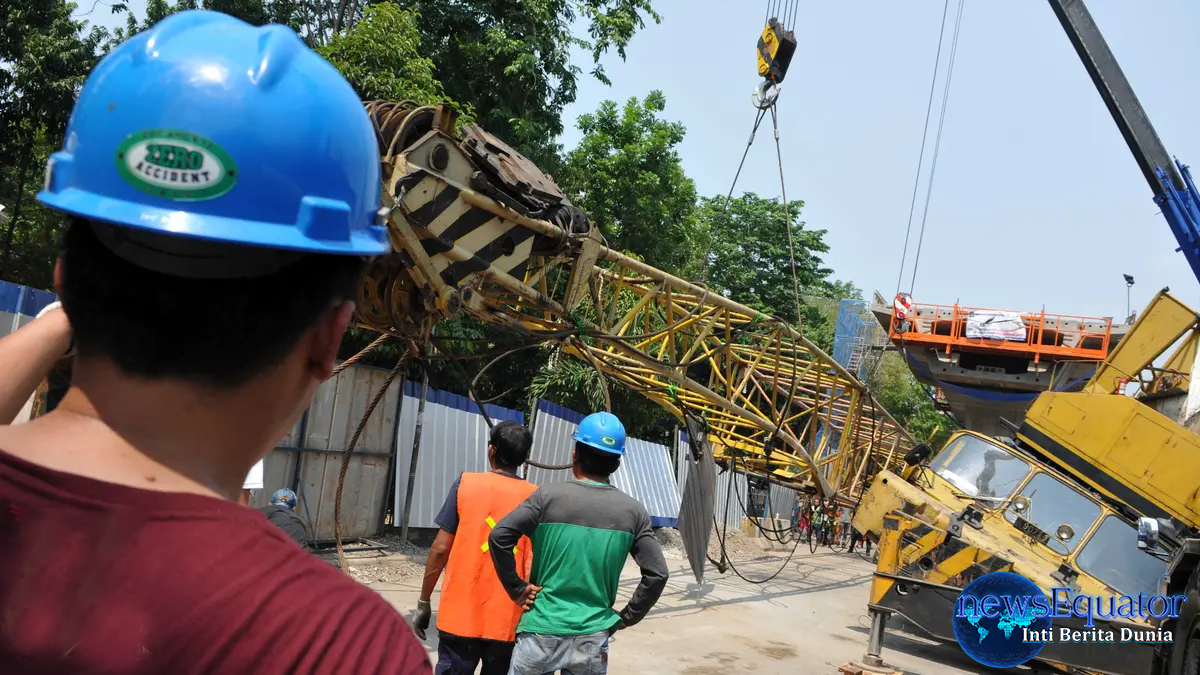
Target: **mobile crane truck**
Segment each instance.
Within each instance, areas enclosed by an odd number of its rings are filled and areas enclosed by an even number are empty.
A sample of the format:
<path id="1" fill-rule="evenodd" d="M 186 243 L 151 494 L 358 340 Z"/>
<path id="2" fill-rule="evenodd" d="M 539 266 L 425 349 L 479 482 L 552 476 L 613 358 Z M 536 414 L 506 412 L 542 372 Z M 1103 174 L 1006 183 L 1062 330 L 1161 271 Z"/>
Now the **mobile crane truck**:
<path id="1" fill-rule="evenodd" d="M 992 438 L 967 430 L 956 432 L 931 462 L 928 446 L 916 446 L 905 458 L 906 467 L 899 472 L 879 471 L 859 506 L 852 526 L 879 538 L 878 560 L 870 591 L 871 630 L 864 666 L 882 667 L 881 650 L 887 618 L 895 613 L 939 639 L 954 641 L 953 608 L 961 590 L 981 575 L 1003 571 L 1018 573 L 1044 589 L 1067 587 L 1077 596 L 1188 595 L 1177 620 L 1095 619 L 1095 627 L 1120 634 L 1122 627 L 1145 637 L 1148 631 L 1167 631 L 1175 642 L 1047 642 L 1036 659 L 1067 670 L 1122 675 L 1196 672 L 1182 669 L 1185 662 L 1200 666 L 1200 650 L 1180 648 L 1200 626 L 1195 620 L 1200 604 L 1195 571 L 1200 567 L 1200 437 L 1154 409 L 1147 402 L 1119 393 L 1127 373 L 1140 373 L 1182 336 L 1192 334 L 1168 362 L 1181 364 L 1181 370 L 1155 369 L 1144 389 L 1161 390 L 1190 376 L 1199 324 L 1197 314 L 1164 291 L 1159 293 L 1112 354 L 1080 392 L 1047 391 L 1038 397 L 1011 438 Z M 1053 628 L 1085 629 L 1085 618 L 1053 618 Z"/>
<path id="2" fill-rule="evenodd" d="M 1010 438 L 992 438 L 970 431 L 958 431 L 931 461 L 929 447 L 915 447 L 906 457 L 903 471 L 879 471 L 855 514 L 854 528 L 880 537 L 879 559 L 871 586 L 869 610 L 872 621 L 864 669 L 880 669 L 882 641 L 888 617 L 896 613 L 939 639 L 954 640 L 953 607 L 962 589 L 981 575 L 1002 570 L 1021 574 L 1043 589 L 1065 587 L 1082 596 L 1186 595 L 1175 617 L 1095 619 L 1095 626 L 1119 633 L 1123 627 L 1151 638 L 1141 642 L 1047 642 L 1036 659 L 1067 672 L 1190 675 L 1200 672 L 1200 436 L 1150 406 L 1152 396 L 1130 397 L 1121 392 L 1123 384 L 1150 369 L 1141 394 L 1179 386 L 1190 377 L 1197 344 L 1197 315 L 1163 290 L 1080 392 L 1050 391 L 1040 394 Z M 1049 0 L 1052 7 L 1122 133 L 1195 275 L 1200 279 L 1200 202 L 1188 168 L 1169 157 L 1082 0 Z M 1054 628 L 1084 629 L 1085 618 L 1053 618 Z M 1163 368 L 1152 368 L 1153 361 L 1191 331 Z"/>

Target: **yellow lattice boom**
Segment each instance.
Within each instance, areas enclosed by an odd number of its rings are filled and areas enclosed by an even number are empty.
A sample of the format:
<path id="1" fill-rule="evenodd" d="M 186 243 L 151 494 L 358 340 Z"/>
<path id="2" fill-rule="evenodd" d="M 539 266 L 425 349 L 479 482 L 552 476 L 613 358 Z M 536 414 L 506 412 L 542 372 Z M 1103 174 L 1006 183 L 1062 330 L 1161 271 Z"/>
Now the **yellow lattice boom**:
<path id="1" fill-rule="evenodd" d="M 874 469 L 897 466 L 914 441 L 871 396 L 867 387 L 788 324 L 608 248 L 596 226 L 534 164 L 476 126 L 465 127 L 455 139 L 453 114 L 445 108 L 418 108 L 404 103 L 368 102 L 383 154 L 384 202 L 392 209 L 389 225 L 395 254 L 375 262 L 359 295 L 359 320 L 363 325 L 424 343 L 439 320 L 461 312 L 531 338 L 559 344 L 564 352 L 591 365 L 613 382 L 641 393 L 682 420 L 688 416 L 705 421 L 715 456 L 782 480 L 813 486 L 821 495 L 853 498 Z"/>

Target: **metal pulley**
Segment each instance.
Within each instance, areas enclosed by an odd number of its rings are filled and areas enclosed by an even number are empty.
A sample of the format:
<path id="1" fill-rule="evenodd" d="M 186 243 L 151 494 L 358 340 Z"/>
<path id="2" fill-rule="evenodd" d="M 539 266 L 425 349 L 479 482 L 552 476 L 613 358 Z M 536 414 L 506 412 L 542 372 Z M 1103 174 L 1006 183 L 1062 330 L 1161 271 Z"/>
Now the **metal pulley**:
<path id="1" fill-rule="evenodd" d="M 768 82 L 777 85 L 783 81 L 797 46 L 797 42 L 793 32 L 785 29 L 777 18 L 772 17 L 768 21 L 758 41 L 757 48 L 758 73 Z"/>

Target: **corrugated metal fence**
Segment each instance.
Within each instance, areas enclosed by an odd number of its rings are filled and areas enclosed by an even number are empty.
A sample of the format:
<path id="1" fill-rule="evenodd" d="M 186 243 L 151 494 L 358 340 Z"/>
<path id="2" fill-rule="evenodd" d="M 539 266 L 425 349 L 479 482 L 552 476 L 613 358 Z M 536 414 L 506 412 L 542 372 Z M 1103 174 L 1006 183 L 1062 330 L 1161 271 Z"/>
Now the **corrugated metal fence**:
<path id="1" fill-rule="evenodd" d="M 434 520 L 453 481 L 463 472 L 480 472 L 488 470 L 487 452 L 488 426 L 474 402 L 468 398 L 448 392 L 430 389 L 427 393 L 422 423 L 422 431 L 414 489 L 408 523 L 411 528 L 436 528 Z M 419 384 L 410 382 L 405 385 L 400 424 L 394 514 L 402 514 L 405 492 L 408 485 L 420 392 Z M 524 413 L 492 405 L 484 405 L 494 424 L 505 419 L 525 424 Z"/>
<path id="2" fill-rule="evenodd" d="M 652 525 L 656 527 L 675 527 L 678 519 L 681 494 L 673 477 L 669 452 L 666 446 L 638 439 L 628 439 L 625 455 L 618 469 L 612 477 L 613 484 L 619 489 L 636 498 L 645 505 L 651 516 Z"/>
<path id="3" fill-rule="evenodd" d="M 300 500 L 298 512 L 316 539 L 326 540 L 334 538 L 334 507 L 341 457 L 371 399 L 386 379 L 388 372 L 381 369 L 357 365 L 346 369 L 319 387 L 310 405 L 296 426 L 264 462 L 264 487 L 254 498 L 253 506 L 264 506 L 274 491 L 285 486 L 295 490 Z M 345 538 L 369 537 L 380 533 L 385 514 L 400 402 L 401 381 L 394 381 L 365 427 L 354 450 L 343 486 L 342 533 Z"/>
<path id="4" fill-rule="evenodd" d="M 539 399 L 533 422 L 533 444 L 530 457 L 539 463 L 558 466 L 570 464 L 574 443 L 571 436 L 585 415 L 553 403 Z M 530 466 L 528 480 L 539 486 L 554 482 L 567 481 L 572 473 L 568 470 L 551 471 Z"/>
<path id="5" fill-rule="evenodd" d="M 56 295 L 51 292 L 15 284 L 8 282 L 0 281 L 0 338 L 16 330 L 30 321 L 45 307 L 57 299 Z"/>

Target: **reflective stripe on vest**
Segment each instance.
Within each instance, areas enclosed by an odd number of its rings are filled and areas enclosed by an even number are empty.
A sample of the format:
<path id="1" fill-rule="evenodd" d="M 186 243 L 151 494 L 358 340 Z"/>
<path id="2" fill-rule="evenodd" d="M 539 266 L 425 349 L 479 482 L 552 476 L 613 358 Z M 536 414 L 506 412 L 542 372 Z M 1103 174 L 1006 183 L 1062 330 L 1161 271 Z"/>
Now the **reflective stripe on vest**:
<path id="1" fill-rule="evenodd" d="M 495 525 L 536 490 L 537 486 L 523 480 L 494 473 L 464 473 L 460 478 L 457 507 L 459 522 L 445 572 L 438 610 L 437 628 L 458 637 L 487 639 L 509 642 L 515 641 L 515 628 L 523 612 L 510 598 L 496 575 L 487 543 L 488 537 Z M 518 572 L 527 580 L 532 561 L 532 544 L 523 536 L 514 551 Z"/>

